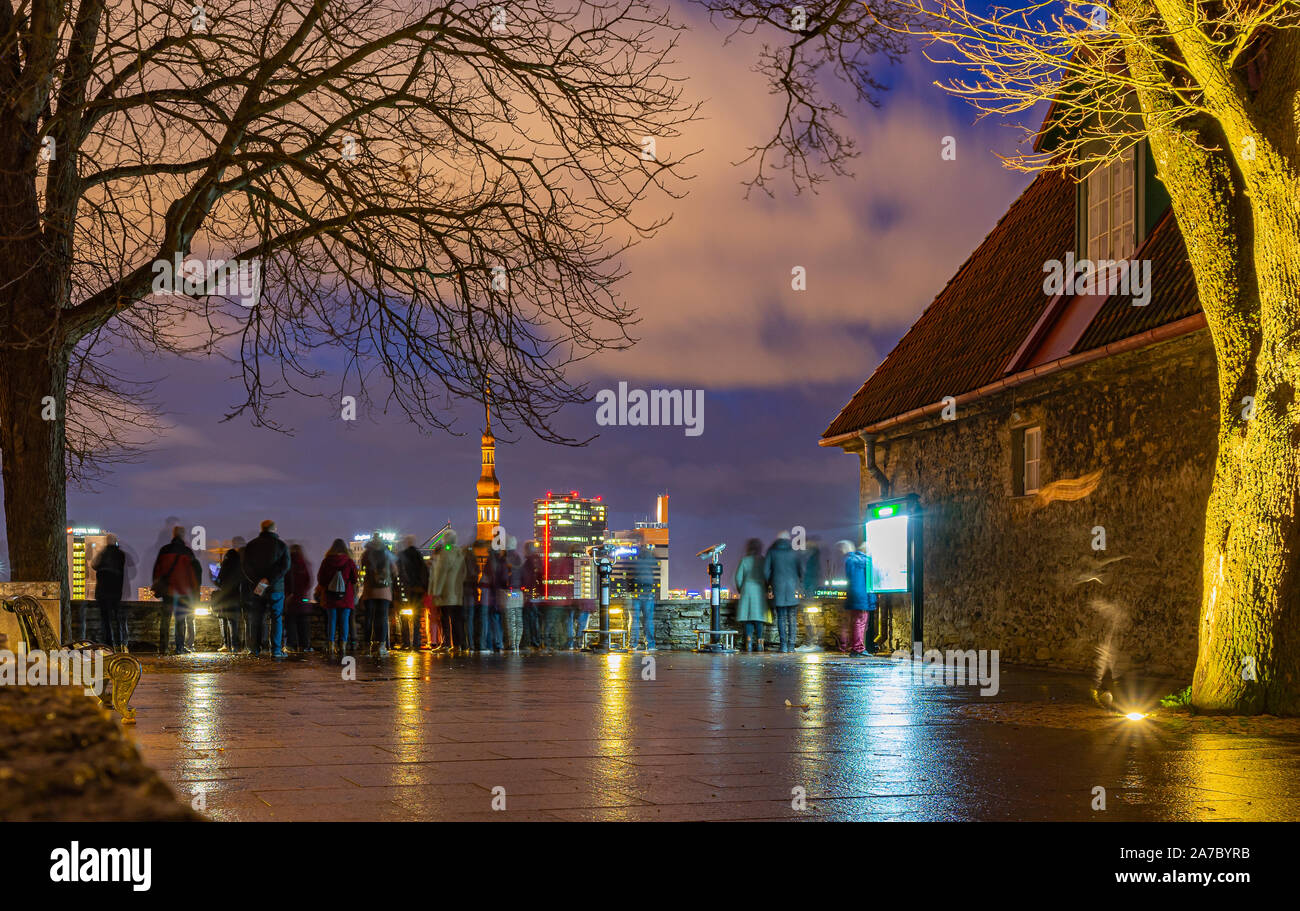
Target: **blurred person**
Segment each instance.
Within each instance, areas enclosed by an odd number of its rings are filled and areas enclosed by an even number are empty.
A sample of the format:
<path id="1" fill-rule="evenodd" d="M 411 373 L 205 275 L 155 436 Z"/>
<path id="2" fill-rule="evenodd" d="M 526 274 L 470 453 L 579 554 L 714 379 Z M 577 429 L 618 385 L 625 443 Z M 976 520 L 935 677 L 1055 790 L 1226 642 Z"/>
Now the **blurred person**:
<path id="1" fill-rule="evenodd" d="M 505 637 L 504 642 L 506 650 L 518 652 L 523 634 L 523 607 L 524 603 L 523 582 L 524 560 L 518 549 L 518 539 L 514 536 L 508 536 L 506 549 L 503 553 L 505 579 L 503 592 L 504 608 L 503 613 Z"/>
<path id="2" fill-rule="evenodd" d="M 114 651 L 128 651 L 126 615 L 121 606 L 127 566 L 127 555 L 119 546 L 117 536 L 109 533 L 106 538 L 106 546 L 96 554 L 91 567 L 95 574 L 95 586 L 94 599 L 100 615 L 100 638 Z M 86 604 L 82 609 L 83 622 L 86 612 Z"/>
<path id="3" fill-rule="evenodd" d="M 174 624 L 176 640 L 173 654 L 179 655 L 193 652 L 186 642 L 185 618 L 199 594 L 202 569 L 193 551 L 183 540 L 185 528 L 178 525 L 172 528 L 173 538 L 161 548 L 155 561 L 152 572 L 153 592 L 163 601 L 159 608 L 159 655 L 167 654 L 168 627 Z"/>
<path id="4" fill-rule="evenodd" d="M 423 633 L 426 616 L 425 598 L 430 588 L 430 569 L 417 546 L 415 536 L 407 535 L 404 539 L 404 548 L 397 558 L 397 573 L 402 593 L 404 609 L 410 610 L 410 647 L 416 650 L 427 650 L 430 646 L 423 640 Z"/>
<path id="5" fill-rule="evenodd" d="M 533 650 L 538 650 L 544 647 L 544 603 L 541 599 L 543 576 L 543 564 L 534 541 L 528 541 L 525 546 L 525 553 L 521 570 L 521 587 L 524 599 L 523 604 L 524 646 Z"/>
<path id="6" fill-rule="evenodd" d="M 481 647 L 484 652 L 490 650 L 493 654 L 501 652 L 504 644 L 503 627 L 506 606 L 505 602 L 509 587 L 509 570 L 504 551 L 490 548 L 483 563 L 479 581 L 480 600 L 484 603 L 485 637 Z"/>
<path id="7" fill-rule="evenodd" d="M 464 572 L 463 579 L 463 615 L 465 624 L 464 637 L 460 642 L 460 649 L 462 656 L 478 651 L 484 623 L 481 613 L 479 586 L 480 567 L 476 549 L 482 542 L 476 541 L 472 544 L 466 545 L 461 551 Z"/>
<path id="8" fill-rule="evenodd" d="M 432 595 L 442 621 L 442 635 L 437 650 L 452 653 L 465 644 L 465 557 L 458 546 L 458 539 L 454 530 L 448 530 L 434 558 L 432 569 Z"/>
<path id="9" fill-rule="evenodd" d="M 802 578 L 803 562 L 802 555 L 792 548 L 790 532 L 782 530 L 767 552 L 764 563 L 764 575 L 772 594 L 772 605 L 775 612 L 780 644 L 780 652 L 786 653 L 794 651 L 796 637 L 796 614 L 799 602 L 799 590 Z"/>
<path id="10" fill-rule="evenodd" d="M 767 590 L 761 540 L 752 537 L 747 543 L 746 554 L 738 564 L 734 578 L 735 589 L 738 595 L 736 611 L 736 621 L 744 634 L 744 651 L 764 651 L 765 626 L 769 621 L 766 594 Z"/>
<path id="11" fill-rule="evenodd" d="M 877 596 L 871 589 L 871 563 L 869 545 L 864 541 L 856 550 L 850 541 L 842 540 L 839 544 L 841 552 L 845 557 L 845 569 L 847 581 L 846 616 L 846 628 L 843 635 L 847 643 L 851 657 L 866 657 L 866 633 L 877 606 Z"/>
<path id="12" fill-rule="evenodd" d="M 272 658 L 283 658 L 283 629 L 286 581 L 291 565 L 289 549 L 277 533 L 276 522 L 268 519 L 261 522 L 259 535 L 245 545 L 241 565 L 243 573 L 252 586 L 250 603 L 248 640 L 254 657 L 259 657 L 264 644 L 269 644 Z M 268 637 L 263 639 L 264 627 Z"/>
<path id="13" fill-rule="evenodd" d="M 573 578 L 572 596 L 567 605 L 568 640 L 567 645 L 568 650 L 582 649 L 585 644 L 585 637 L 583 633 L 587 626 L 591 614 L 596 606 L 595 600 L 584 596 L 578 576 L 577 564 L 585 549 L 578 545 L 573 545 L 568 555 L 560 560 L 557 575 L 561 578 Z"/>
<path id="14" fill-rule="evenodd" d="M 315 586 L 310 568 L 300 544 L 294 543 L 289 547 L 290 567 L 286 579 L 285 604 L 284 608 L 286 643 L 289 650 L 302 653 L 311 653 L 311 620 L 316 608 L 312 598 Z"/>
<path id="15" fill-rule="evenodd" d="M 823 583 L 823 571 L 819 536 L 815 535 L 809 538 L 802 574 L 804 633 L 805 642 L 795 649 L 799 652 L 816 652 L 822 650 L 815 629 L 812 612 L 808 609 L 817 599 L 817 593 Z"/>
<path id="16" fill-rule="evenodd" d="M 631 578 L 633 590 L 633 597 L 631 604 L 630 630 L 628 644 L 630 648 L 636 648 L 639 643 L 639 626 L 644 627 L 647 652 L 655 652 L 654 613 L 658 591 L 656 575 L 658 563 L 652 546 L 642 544 L 633 560 Z"/>
<path id="17" fill-rule="evenodd" d="M 351 556 L 343 539 L 336 538 L 322 560 L 316 577 L 322 591 L 322 606 L 325 610 L 327 627 L 326 652 L 329 657 L 346 654 L 352 644 L 352 615 L 355 605 L 355 594 L 358 575 L 357 567 Z"/>
<path id="18" fill-rule="evenodd" d="M 230 548 L 223 556 L 215 584 L 217 589 L 213 599 L 215 612 L 221 629 L 222 645 L 217 650 L 221 653 L 236 653 L 243 648 L 243 616 L 251 587 L 242 570 L 242 548 L 247 544 L 243 537 L 234 537 Z"/>
<path id="19" fill-rule="evenodd" d="M 361 565 L 363 576 L 361 599 L 369 630 L 369 652 L 384 658 L 388 653 L 391 610 L 394 598 L 393 588 L 396 580 L 397 560 L 376 533 L 365 545 Z"/>

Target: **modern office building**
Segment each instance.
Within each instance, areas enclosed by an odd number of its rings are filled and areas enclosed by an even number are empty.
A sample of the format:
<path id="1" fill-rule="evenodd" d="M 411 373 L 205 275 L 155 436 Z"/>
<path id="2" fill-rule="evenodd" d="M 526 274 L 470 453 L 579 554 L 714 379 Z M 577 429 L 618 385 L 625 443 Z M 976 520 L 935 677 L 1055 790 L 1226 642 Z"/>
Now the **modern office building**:
<path id="1" fill-rule="evenodd" d="M 652 548 L 657 561 L 656 578 L 659 601 L 669 599 L 669 549 L 668 494 L 660 494 L 656 499 L 656 506 L 653 520 L 635 521 L 633 529 L 608 533 L 606 537 L 606 544 L 612 547 L 616 558 L 611 579 L 611 597 L 624 598 L 634 590 L 631 580 L 631 561 L 642 547 Z"/>
<path id="2" fill-rule="evenodd" d="M 108 533 L 102 529 L 87 527 L 69 527 L 66 531 L 67 561 L 69 576 L 69 597 L 73 600 L 85 600 L 94 596 L 94 580 L 91 568 L 96 554 L 107 545 Z"/>
<path id="3" fill-rule="evenodd" d="M 534 505 L 534 540 L 543 559 L 543 589 L 547 598 L 566 599 L 577 597 L 594 597 L 594 581 L 591 561 L 585 559 L 587 548 L 603 543 L 606 535 L 606 507 L 601 497 L 589 498 L 580 496 L 575 489 L 566 495 L 557 495 L 549 491 L 544 499 L 536 499 Z M 574 559 L 575 549 L 579 555 Z"/>

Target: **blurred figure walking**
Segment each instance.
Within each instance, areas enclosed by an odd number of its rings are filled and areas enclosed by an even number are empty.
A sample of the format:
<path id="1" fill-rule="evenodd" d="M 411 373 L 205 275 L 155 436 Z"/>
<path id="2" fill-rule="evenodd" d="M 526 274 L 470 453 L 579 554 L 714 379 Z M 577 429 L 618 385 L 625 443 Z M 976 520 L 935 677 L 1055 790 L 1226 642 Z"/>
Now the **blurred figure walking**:
<path id="1" fill-rule="evenodd" d="M 461 550 L 464 568 L 463 587 L 463 603 L 465 622 L 465 635 L 460 647 L 463 655 L 480 650 L 486 624 L 479 592 L 479 580 L 481 573 L 480 563 L 476 550 L 482 542 L 476 541 Z"/>
<path id="2" fill-rule="evenodd" d="M 738 594 L 736 620 L 744 635 L 744 651 L 764 651 L 765 627 L 769 620 L 766 594 L 767 590 L 761 540 L 752 537 L 747 543 L 746 554 L 738 564 L 734 578 L 735 588 Z"/>
<path id="3" fill-rule="evenodd" d="M 183 526 L 174 526 L 172 540 L 160 549 L 153 568 L 152 577 L 154 594 L 163 601 L 159 608 L 159 655 L 167 653 L 169 627 L 174 623 L 176 639 L 174 654 L 187 654 L 193 650 L 185 641 L 185 618 L 199 594 L 202 569 L 193 551 L 183 540 L 185 530 Z"/>
<path id="4" fill-rule="evenodd" d="M 524 619 L 523 612 L 525 597 L 523 590 L 524 559 L 518 549 L 518 539 L 514 536 L 508 536 L 506 549 L 501 555 L 503 559 L 504 586 L 502 591 L 504 630 L 504 647 L 509 651 L 518 652 L 523 636 Z"/>
<path id="5" fill-rule="evenodd" d="M 791 543 L 791 534 L 787 531 L 781 531 L 765 556 L 764 574 L 772 593 L 772 605 L 775 611 L 780 643 L 780 651 L 785 654 L 794 650 L 796 638 L 795 617 L 799 602 L 798 594 L 802 577 L 803 565 L 802 555 L 795 551 Z"/>
<path id="6" fill-rule="evenodd" d="M 654 614 L 658 592 L 657 587 L 658 562 L 652 546 L 642 544 L 634 558 L 631 576 L 633 589 L 628 646 L 634 649 L 639 645 L 639 628 L 644 627 L 646 652 L 654 652 L 656 648 L 655 643 Z"/>
<path id="7" fill-rule="evenodd" d="M 126 616 L 121 607 L 128 558 L 118 544 L 117 536 L 109 533 L 106 546 L 97 553 L 91 567 L 95 574 L 95 600 L 100 616 L 100 638 L 114 651 L 127 652 L 128 646 Z M 85 605 L 82 610 L 83 620 L 85 615 Z"/>
<path id="8" fill-rule="evenodd" d="M 405 546 L 397 558 L 398 579 L 401 587 L 404 609 L 410 611 L 410 643 L 412 650 L 429 649 L 423 637 L 427 611 L 425 604 L 425 597 L 430 588 L 430 567 L 426 564 L 413 536 L 408 535 L 404 539 Z"/>
<path id="9" fill-rule="evenodd" d="M 322 605 L 326 611 L 327 633 L 327 656 L 343 655 L 354 646 L 352 634 L 352 620 L 358 571 L 343 539 L 337 537 L 325 555 L 317 573 L 317 581 L 322 590 Z"/>
<path id="10" fill-rule="evenodd" d="M 267 519 L 261 522 L 259 535 L 245 546 L 241 565 L 244 575 L 252 585 L 248 637 L 249 646 L 254 657 L 261 656 L 264 624 L 268 624 L 269 644 L 273 658 L 283 658 L 283 630 L 285 595 L 285 581 L 290 569 L 290 556 L 288 547 L 278 536 L 275 521 Z"/>
<path id="11" fill-rule="evenodd" d="M 822 649 L 815 630 L 812 611 L 808 610 L 811 603 L 817 600 L 817 592 L 821 588 L 823 580 L 820 538 L 814 534 L 809 540 L 802 576 L 804 631 L 804 643 L 795 649 L 799 652 L 816 652 Z"/>
<path id="12" fill-rule="evenodd" d="M 217 650 L 221 653 L 235 653 L 243 649 L 243 617 L 251 587 L 242 570 L 242 550 L 247 543 L 243 537 L 234 537 L 231 542 L 232 546 L 223 556 L 216 581 L 217 591 L 214 597 L 214 607 L 222 633 L 222 645 Z"/>
<path id="13" fill-rule="evenodd" d="M 544 647 L 544 603 L 541 599 L 544 567 L 541 556 L 537 552 L 536 543 L 531 541 L 526 543 L 521 574 L 521 584 L 523 599 L 524 646 L 537 651 Z"/>
<path id="14" fill-rule="evenodd" d="M 871 589 L 871 563 L 869 547 L 865 541 L 855 550 L 850 541 L 842 540 L 839 544 L 841 552 L 845 557 L 845 569 L 847 581 L 846 616 L 846 629 L 843 634 L 851 657 L 864 657 L 866 653 L 866 634 L 877 606 L 877 596 Z"/>
<path id="15" fill-rule="evenodd" d="M 290 568 L 286 578 L 285 615 L 286 644 L 289 650 L 302 653 L 311 653 L 311 623 L 316 607 L 312 597 L 315 586 L 310 568 L 301 546 L 295 543 L 290 546 Z"/>
<path id="16" fill-rule="evenodd" d="M 362 558 L 363 580 L 361 598 L 369 629 L 369 649 L 372 655 L 383 657 L 388 654 L 390 619 L 396 571 L 396 559 L 376 533 L 366 544 Z"/>
<path id="17" fill-rule="evenodd" d="M 501 653 L 504 643 L 503 632 L 506 594 L 509 588 L 509 570 L 504 551 L 489 548 L 486 558 L 483 562 L 479 583 L 480 599 L 484 604 L 485 628 L 485 637 L 481 647 L 484 652 L 490 649 L 493 653 Z"/>
<path id="18" fill-rule="evenodd" d="M 432 595 L 442 620 L 442 633 L 441 642 L 437 650 L 451 653 L 465 648 L 465 556 L 458 546 L 458 539 L 454 530 L 448 530 L 441 548 L 435 556 L 432 571 Z"/>

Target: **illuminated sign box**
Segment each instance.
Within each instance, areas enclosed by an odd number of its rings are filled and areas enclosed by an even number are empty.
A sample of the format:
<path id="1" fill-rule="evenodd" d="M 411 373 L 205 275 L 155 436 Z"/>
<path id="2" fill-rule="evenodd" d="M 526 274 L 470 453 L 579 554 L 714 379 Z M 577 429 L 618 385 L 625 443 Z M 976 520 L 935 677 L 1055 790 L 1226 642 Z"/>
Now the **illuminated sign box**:
<path id="1" fill-rule="evenodd" d="M 875 503 L 869 506 L 864 527 L 864 539 L 868 544 L 871 560 L 871 590 L 878 593 L 910 591 L 909 558 L 912 523 L 911 518 L 916 509 L 916 501 L 912 498 Z"/>

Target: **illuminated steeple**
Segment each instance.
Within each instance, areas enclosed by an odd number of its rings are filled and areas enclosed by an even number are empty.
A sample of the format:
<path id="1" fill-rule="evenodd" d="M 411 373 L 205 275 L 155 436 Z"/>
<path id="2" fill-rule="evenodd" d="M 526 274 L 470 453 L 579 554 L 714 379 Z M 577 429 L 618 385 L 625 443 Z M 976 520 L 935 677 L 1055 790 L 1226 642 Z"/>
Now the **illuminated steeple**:
<path id="1" fill-rule="evenodd" d="M 481 474 L 476 486 L 476 539 L 491 542 L 494 530 L 500 523 L 500 486 L 495 469 L 495 439 L 491 431 L 490 410 L 490 385 L 485 385 L 485 428 L 481 440 Z"/>

